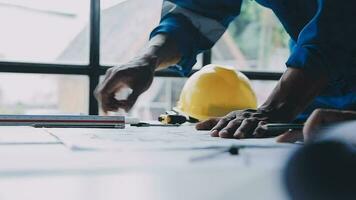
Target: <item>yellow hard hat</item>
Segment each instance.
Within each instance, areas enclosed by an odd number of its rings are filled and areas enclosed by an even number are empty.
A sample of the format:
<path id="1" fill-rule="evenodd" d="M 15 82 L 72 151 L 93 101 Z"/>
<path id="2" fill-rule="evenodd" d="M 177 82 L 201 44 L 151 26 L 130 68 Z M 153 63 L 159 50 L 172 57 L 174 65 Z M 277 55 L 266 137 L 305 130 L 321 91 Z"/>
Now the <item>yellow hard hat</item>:
<path id="1" fill-rule="evenodd" d="M 236 110 L 249 109 L 256 109 L 257 103 L 256 95 L 252 89 L 249 79 L 243 74 L 239 72 L 233 67 L 215 65 L 211 64 L 204 67 L 199 71 L 190 77 L 185 84 L 181 92 L 180 97 L 175 110 L 198 120 L 201 121 L 214 117 L 219 117 L 224 116 L 230 112 Z"/>

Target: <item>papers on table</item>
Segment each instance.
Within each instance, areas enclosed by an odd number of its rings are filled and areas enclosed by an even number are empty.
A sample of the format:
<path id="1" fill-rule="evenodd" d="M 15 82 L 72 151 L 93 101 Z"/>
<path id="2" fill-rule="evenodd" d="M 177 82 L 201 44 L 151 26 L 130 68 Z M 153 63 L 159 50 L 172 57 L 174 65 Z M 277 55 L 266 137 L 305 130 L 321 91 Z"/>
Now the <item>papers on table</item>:
<path id="1" fill-rule="evenodd" d="M 43 129 L 38 129 L 31 127 L 23 127 L 19 126 L 21 127 L 0 127 L 0 145 L 10 145 L 15 144 L 13 145 L 22 144 L 47 144 L 60 143 L 57 139 L 45 130 Z"/>
<path id="2" fill-rule="evenodd" d="M 143 150 L 179 150 L 204 149 L 224 147 L 228 147 L 233 145 L 254 147 L 259 148 L 268 148 L 289 147 L 294 145 L 276 143 L 274 138 L 266 139 L 231 140 L 211 137 L 207 131 L 196 131 L 193 126 L 184 126 L 180 127 L 128 127 L 122 130 L 116 129 L 47 129 L 68 147 L 74 150 L 118 150 L 122 151 Z"/>
<path id="3" fill-rule="evenodd" d="M 222 199 L 227 200 L 233 199 L 254 200 L 265 200 L 267 199 L 280 200 L 290 199 L 284 193 L 281 183 L 280 170 L 255 170 L 247 168 L 242 168 L 234 167 L 214 170 L 214 166 L 209 170 L 195 169 L 187 168 L 168 171 L 164 170 L 144 172 L 131 171 L 123 173 L 111 174 L 96 176 L 43 176 L 20 178 L 0 178 L 0 186 L 1 190 L 0 195 L 2 200 L 27 199 L 76 200 L 95 200 L 99 199 L 112 200 L 122 199 L 129 200 L 195 200 L 199 199 L 210 200 Z"/>
<path id="4" fill-rule="evenodd" d="M 233 181 L 232 191 L 236 191 L 238 184 L 242 191 L 254 184 L 272 180 L 276 181 L 280 180 L 279 176 L 271 174 L 271 170 L 280 173 L 286 159 L 293 148 L 285 148 L 291 145 L 276 144 L 274 139 L 230 140 L 210 137 L 209 133 L 196 131 L 194 127 L 188 126 L 186 127 L 145 127 L 141 128 L 129 127 L 122 129 L 39 129 L 28 127 L 11 127 L 6 131 L 5 127 L 0 129 L 0 134 L 2 141 L 47 143 L 61 141 L 71 149 L 64 148 L 61 143 L 54 145 L 0 145 L 0 157 L 3 158 L 0 168 L 0 178 L 29 177 L 55 175 L 59 177 L 74 175 L 78 176 L 109 175 L 135 173 L 153 173 L 160 181 L 165 175 L 170 175 L 167 183 L 175 182 L 179 179 L 188 183 L 210 183 L 206 181 L 200 181 L 206 179 L 215 181 L 217 176 L 224 181 L 228 180 Z M 278 147 L 265 149 L 253 148 L 242 149 L 238 156 L 224 153 L 210 159 L 192 163 L 192 159 L 222 151 L 222 149 L 213 149 L 217 147 L 228 147 L 232 145 L 243 145 L 257 147 Z M 194 177 L 191 181 L 181 176 Z M 204 179 L 195 176 L 200 173 Z M 171 190 L 176 190 L 176 186 L 171 186 Z M 269 187 L 264 191 L 273 191 Z M 137 192 L 137 184 L 133 184 L 136 190 Z M 76 151 L 88 149 L 91 151 Z M 268 179 L 264 175 L 271 175 Z M 197 184 L 190 184 L 190 188 Z M 217 194 L 226 194 L 221 191 Z M 185 198 L 189 199 L 201 199 L 199 198 Z M 257 191 L 261 192 L 260 186 Z M 270 186 L 276 184 L 266 184 Z"/>

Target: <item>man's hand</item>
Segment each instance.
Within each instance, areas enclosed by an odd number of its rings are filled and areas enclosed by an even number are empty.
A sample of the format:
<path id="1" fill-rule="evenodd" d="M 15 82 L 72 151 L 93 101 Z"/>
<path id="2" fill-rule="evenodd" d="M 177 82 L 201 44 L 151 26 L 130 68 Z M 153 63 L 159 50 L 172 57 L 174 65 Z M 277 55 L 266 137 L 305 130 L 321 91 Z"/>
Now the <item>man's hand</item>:
<path id="1" fill-rule="evenodd" d="M 260 110 L 255 110 L 247 109 L 249 110 L 237 111 L 232 112 L 226 116 L 221 118 L 214 118 L 197 124 L 196 127 L 199 130 L 211 130 L 211 136 L 215 137 L 230 138 L 234 138 L 238 139 L 255 137 L 254 138 L 264 137 L 266 132 L 262 125 L 264 125 L 271 120 L 270 119 L 267 113 Z"/>
<path id="2" fill-rule="evenodd" d="M 103 82 L 97 86 L 95 91 L 95 95 L 97 99 L 101 104 L 102 108 L 105 113 L 109 111 L 115 111 L 121 108 L 127 111 L 131 109 L 134 104 L 139 96 L 140 95 L 149 88 L 152 83 L 154 75 L 154 71 L 157 63 L 157 58 L 148 56 L 144 57 L 135 59 L 127 64 L 111 68 L 107 70 L 106 76 Z M 131 88 L 132 92 L 127 99 L 116 99 L 114 96 L 125 88 Z"/>
<path id="3" fill-rule="evenodd" d="M 310 141 L 317 136 L 316 134 L 318 129 L 326 125 L 330 125 L 334 123 L 356 119 L 356 112 L 352 111 L 331 110 L 323 109 L 316 109 L 311 115 L 306 122 L 304 127 L 303 132 L 289 132 L 282 135 L 277 138 L 278 143 L 279 142 L 286 142 L 293 143 L 297 141 L 302 140 L 304 139 L 306 142 Z"/>
<path id="4" fill-rule="evenodd" d="M 222 118 L 216 118 L 198 124 L 196 128 L 199 130 L 212 130 L 211 135 L 215 137 L 232 138 L 240 139 L 243 138 L 255 138 L 268 137 L 263 125 L 267 123 L 278 123 L 289 122 L 295 118 L 319 93 L 324 88 L 327 83 L 327 77 L 324 72 L 320 72 L 317 78 L 309 74 L 304 70 L 300 69 L 288 68 L 284 73 L 274 90 L 265 103 L 256 110 L 235 111 Z"/>
<path id="5" fill-rule="evenodd" d="M 166 35 L 158 34 L 150 40 L 148 47 L 144 49 L 140 55 L 135 58 L 129 63 L 109 69 L 103 82 L 99 84 L 94 93 L 102 108 L 105 113 L 109 111 L 115 111 L 121 108 L 128 111 L 132 108 L 139 96 L 149 88 L 153 80 L 155 70 L 164 69 L 177 63 L 181 58 L 175 40 Z M 126 89 L 131 87 L 132 93 L 125 99 L 115 99 L 116 94 L 120 96 L 120 91 L 122 92 Z"/>

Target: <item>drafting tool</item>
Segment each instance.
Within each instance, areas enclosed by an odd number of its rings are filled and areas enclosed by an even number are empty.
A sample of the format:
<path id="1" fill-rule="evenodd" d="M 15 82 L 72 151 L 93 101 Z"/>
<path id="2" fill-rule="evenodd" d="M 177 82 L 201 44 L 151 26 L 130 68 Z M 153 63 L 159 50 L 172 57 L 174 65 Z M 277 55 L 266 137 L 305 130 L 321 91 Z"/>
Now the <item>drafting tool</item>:
<path id="1" fill-rule="evenodd" d="M 200 121 L 189 116 L 186 116 L 181 114 L 177 111 L 173 110 L 170 111 L 167 111 L 163 114 L 159 116 L 158 121 L 159 121 L 164 124 L 174 124 L 172 125 L 178 124 L 182 124 L 188 122 L 192 123 L 196 123 Z"/>
<path id="2" fill-rule="evenodd" d="M 188 121 L 186 117 L 182 115 L 174 114 L 163 114 L 158 118 L 158 122 L 159 121 L 164 124 L 182 124 Z"/>
<path id="3" fill-rule="evenodd" d="M 103 128 L 107 127 L 124 128 L 125 126 L 125 118 L 122 116 L 104 116 L 82 115 L 0 115 L 0 126 L 22 126 L 45 127 L 78 127 L 103 127 Z"/>
<path id="4" fill-rule="evenodd" d="M 179 124 L 156 124 L 141 122 L 139 123 L 131 124 L 131 126 L 138 127 L 177 127 L 181 125 Z"/>
<path id="5" fill-rule="evenodd" d="M 304 126 L 303 124 L 289 124 L 277 123 L 273 124 L 274 123 L 270 124 L 263 125 L 263 129 L 264 127 L 267 131 L 267 135 L 271 137 L 279 136 L 280 135 L 286 132 L 291 131 L 300 130 L 301 132 Z"/>
<path id="6" fill-rule="evenodd" d="M 45 123 L 44 124 L 38 123 L 40 124 L 35 124 L 31 125 L 32 127 L 37 128 L 96 128 L 101 129 L 105 128 L 112 129 L 120 129 L 124 127 L 122 125 L 118 125 L 114 124 L 113 125 L 105 124 L 65 124 L 53 123 L 55 124 Z"/>

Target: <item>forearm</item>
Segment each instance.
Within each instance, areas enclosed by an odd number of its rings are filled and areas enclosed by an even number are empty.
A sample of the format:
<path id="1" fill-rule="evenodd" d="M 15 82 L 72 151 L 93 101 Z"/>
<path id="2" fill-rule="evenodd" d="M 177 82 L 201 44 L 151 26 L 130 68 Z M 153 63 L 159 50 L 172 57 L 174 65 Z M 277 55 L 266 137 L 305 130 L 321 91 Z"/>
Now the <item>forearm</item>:
<path id="1" fill-rule="evenodd" d="M 177 64 L 181 58 L 181 56 L 178 50 L 176 43 L 173 39 L 166 35 L 160 34 L 159 34 L 155 36 L 149 41 L 148 45 L 138 57 L 148 57 L 157 59 L 157 62 L 155 66 L 155 70 L 163 69 L 173 65 Z"/>
<path id="2" fill-rule="evenodd" d="M 267 100 L 259 109 L 263 112 L 267 113 L 270 117 L 272 121 L 281 122 L 287 122 L 292 120 L 307 107 L 318 94 L 324 89 L 327 84 L 328 80 L 326 74 L 321 72 L 316 78 L 308 74 L 303 70 L 299 69 L 289 68 L 283 75 L 281 79 Z"/>

